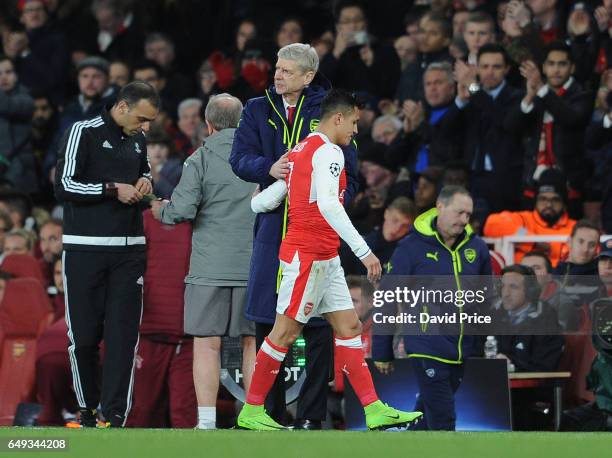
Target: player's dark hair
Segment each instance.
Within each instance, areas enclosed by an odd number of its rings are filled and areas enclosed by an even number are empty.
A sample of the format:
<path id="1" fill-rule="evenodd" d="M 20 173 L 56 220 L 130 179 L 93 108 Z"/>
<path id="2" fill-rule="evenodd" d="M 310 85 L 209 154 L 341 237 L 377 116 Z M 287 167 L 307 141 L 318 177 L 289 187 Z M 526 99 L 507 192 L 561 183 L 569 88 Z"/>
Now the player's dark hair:
<path id="1" fill-rule="evenodd" d="M 160 98 L 156 90 L 148 83 L 141 81 L 134 81 L 129 83 L 121 89 L 117 97 L 117 102 L 124 101 L 131 107 L 137 104 L 141 100 L 147 100 L 154 108 L 159 108 L 161 104 Z"/>
<path id="2" fill-rule="evenodd" d="M 320 116 L 322 120 L 337 113 L 349 114 L 356 108 L 360 109 L 363 107 L 363 103 L 356 98 L 354 94 L 342 89 L 331 89 L 322 100 L 320 110 Z"/>

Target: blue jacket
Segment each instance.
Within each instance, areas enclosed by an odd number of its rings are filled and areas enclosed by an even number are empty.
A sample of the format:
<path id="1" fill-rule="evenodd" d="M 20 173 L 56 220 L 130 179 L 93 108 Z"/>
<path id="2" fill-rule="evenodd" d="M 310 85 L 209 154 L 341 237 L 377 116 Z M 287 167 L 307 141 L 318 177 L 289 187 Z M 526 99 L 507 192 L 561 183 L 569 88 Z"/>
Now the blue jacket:
<path id="1" fill-rule="evenodd" d="M 488 248 L 482 239 L 474 235 L 471 226 L 467 226 L 463 236 L 451 249 L 445 245 L 436 230 L 437 209 L 433 208 L 417 217 L 412 230 L 398 245 L 387 268 L 388 274 L 383 277 L 381 289 L 394 289 L 394 275 L 411 276 L 449 276 L 450 285 L 442 285 L 443 281 L 436 277 L 436 289 L 462 289 L 462 276 L 464 281 L 468 280 L 467 276 L 490 276 L 492 272 Z M 452 335 L 404 335 L 404 346 L 409 357 L 417 357 L 428 358 L 450 364 L 461 364 L 464 358 L 471 355 L 478 340 L 472 336 L 464 335 L 464 325 L 456 324 Z M 377 335 L 375 328 L 372 346 L 372 359 L 376 361 L 389 361 L 393 360 L 392 335 Z M 426 306 L 418 305 L 411 312 L 418 315 Z M 445 311 L 433 308 L 427 312 L 433 315 Z"/>
<path id="2" fill-rule="evenodd" d="M 293 127 L 289 129 L 282 98 L 271 86 L 264 96 L 251 99 L 245 105 L 239 125 L 235 135 L 230 161 L 234 173 L 243 180 L 259 184 L 263 190 L 275 181 L 269 174 L 270 167 L 285 153 L 317 127 L 320 114 L 320 104 L 327 90 L 319 86 L 310 86 L 304 90 L 297 104 Z M 247 296 L 246 318 L 259 323 L 273 323 L 275 318 L 277 276 L 279 265 L 278 254 L 282 236 L 284 206 L 281 206 L 273 212 L 258 214 L 254 224 L 254 237 Z M 349 202 L 356 192 L 358 187 L 356 149 L 351 146 L 344 149 L 347 184 L 345 203 Z"/>

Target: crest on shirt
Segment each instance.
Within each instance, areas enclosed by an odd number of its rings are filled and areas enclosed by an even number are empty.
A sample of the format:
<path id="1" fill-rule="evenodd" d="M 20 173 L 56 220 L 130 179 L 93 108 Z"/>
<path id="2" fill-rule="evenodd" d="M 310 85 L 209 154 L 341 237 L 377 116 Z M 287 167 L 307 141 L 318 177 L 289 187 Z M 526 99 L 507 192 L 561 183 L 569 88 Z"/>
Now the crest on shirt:
<path id="1" fill-rule="evenodd" d="M 141 154 L 142 151 L 139 144 L 137 143 L 135 143 L 135 150 L 137 154 Z"/>
<path id="2" fill-rule="evenodd" d="M 341 169 L 340 165 L 338 163 L 334 162 L 330 164 L 330 172 L 334 177 L 338 177 L 340 175 Z"/>
<path id="3" fill-rule="evenodd" d="M 473 263 L 476 258 L 476 250 L 472 248 L 469 248 L 464 251 L 464 254 L 465 258 L 469 263 Z"/>
<path id="4" fill-rule="evenodd" d="M 306 316 L 311 313 L 312 310 L 314 306 L 314 304 L 310 302 L 309 302 L 305 305 L 304 310 L 304 315 Z"/>
<path id="5" fill-rule="evenodd" d="M 320 120 L 315 118 L 310 120 L 309 129 L 310 127 L 310 132 L 314 132 L 318 126 L 320 121 Z"/>
<path id="6" fill-rule="evenodd" d="M 436 377 L 435 376 L 435 369 L 431 368 L 430 368 L 425 371 L 427 376 L 430 378 Z"/>

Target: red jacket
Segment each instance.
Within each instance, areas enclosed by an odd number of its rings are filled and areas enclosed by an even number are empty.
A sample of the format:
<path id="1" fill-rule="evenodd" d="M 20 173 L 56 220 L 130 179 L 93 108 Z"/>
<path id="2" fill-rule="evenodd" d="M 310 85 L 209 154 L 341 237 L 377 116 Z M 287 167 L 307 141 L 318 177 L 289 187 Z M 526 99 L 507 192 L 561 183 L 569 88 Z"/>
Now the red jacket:
<path id="1" fill-rule="evenodd" d="M 189 268 L 192 228 L 190 223 L 184 223 L 173 225 L 163 225 L 154 219 L 150 210 L 143 213 L 144 221 L 144 230 L 147 241 L 147 267 L 144 277 L 144 309 L 140 331 L 141 335 L 166 335 L 170 341 L 184 336 L 183 316 L 184 312 L 184 280 Z"/>

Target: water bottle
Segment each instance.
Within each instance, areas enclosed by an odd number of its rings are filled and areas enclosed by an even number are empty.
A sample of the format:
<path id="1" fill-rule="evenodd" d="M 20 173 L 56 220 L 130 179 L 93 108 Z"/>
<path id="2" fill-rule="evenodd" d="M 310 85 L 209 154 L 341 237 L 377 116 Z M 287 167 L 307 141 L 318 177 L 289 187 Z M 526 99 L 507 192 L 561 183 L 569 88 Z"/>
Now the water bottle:
<path id="1" fill-rule="evenodd" d="M 493 336 L 487 336 L 487 338 L 484 347 L 484 352 L 485 358 L 490 359 L 495 359 L 497 354 L 497 341 L 495 337 Z"/>

